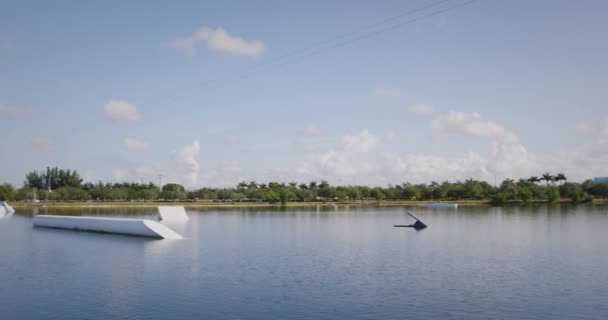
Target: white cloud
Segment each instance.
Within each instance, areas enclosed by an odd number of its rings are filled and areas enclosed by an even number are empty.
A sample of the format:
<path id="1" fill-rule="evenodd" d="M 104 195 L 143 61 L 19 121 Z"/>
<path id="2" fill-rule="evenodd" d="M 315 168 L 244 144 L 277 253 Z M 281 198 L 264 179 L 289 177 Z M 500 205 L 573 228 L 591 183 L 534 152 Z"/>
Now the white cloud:
<path id="1" fill-rule="evenodd" d="M 202 27 L 196 34 L 197 38 L 205 43 L 208 48 L 217 51 L 229 53 L 234 55 L 256 57 L 262 54 L 264 50 L 264 46 L 262 42 L 258 40 L 248 41 L 236 36 L 230 35 L 227 31 L 220 27 L 216 28 Z"/>
<path id="2" fill-rule="evenodd" d="M 492 141 L 492 151 L 491 155 L 493 158 L 491 171 L 510 172 L 520 166 L 524 166 L 528 161 L 529 154 L 524 146 L 518 142 L 516 135 L 497 122 L 485 119 L 477 112 L 470 113 L 450 111 L 449 113 L 437 116 L 432 120 L 431 125 L 434 132 L 437 136 L 444 136 L 457 135 L 487 138 Z"/>
<path id="3" fill-rule="evenodd" d="M 136 122 L 141 120 L 142 118 L 141 114 L 137 110 L 136 104 L 135 105 L 123 100 L 109 100 L 104 106 L 104 113 L 107 118 L 116 121 L 121 121 Z"/>
<path id="4" fill-rule="evenodd" d="M 263 43 L 258 40 L 253 40 L 249 41 L 237 36 L 231 35 L 224 29 L 220 27 L 216 28 L 205 27 L 201 28 L 192 35 L 181 37 L 167 43 L 167 46 L 171 47 L 181 52 L 188 57 L 194 56 L 198 42 L 203 42 L 208 49 L 229 54 L 240 56 L 258 57 L 264 52 L 265 48 Z"/>
<path id="5" fill-rule="evenodd" d="M 123 140 L 123 144 L 126 149 L 133 151 L 141 151 L 149 149 L 150 145 L 149 143 L 143 142 L 136 139 L 134 138 L 128 137 Z"/>
<path id="6" fill-rule="evenodd" d="M 433 114 L 433 106 L 429 104 L 415 104 L 408 107 L 408 111 L 415 114 L 422 115 L 429 115 Z"/>
<path id="7" fill-rule="evenodd" d="M 331 150 L 311 156 L 295 170 L 297 176 L 297 180 L 301 181 L 316 180 L 326 180 L 335 182 L 350 179 L 355 179 L 360 176 L 363 180 L 369 177 L 374 168 L 373 162 L 369 162 L 359 157 L 355 154 L 339 150 Z"/>
<path id="8" fill-rule="evenodd" d="M 50 140 L 48 138 L 44 138 L 40 137 L 42 138 L 37 138 L 33 139 L 31 144 L 34 149 L 42 151 L 54 151 L 58 150 L 58 146 Z"/>
<path id="9" fill-rule="evenodd" d="M 179 147 L 170 154 L 167 159 L 154 162 L 142 163 L 128 163 L 128 175 L 147 181 L 157 181 L 162 175 L 162 183 L 176 183 L 181 184 L 188 188 L 193 188 L 200 187 L 201 183 L 201 179 L 204 175 L 198 159 L 201 150 L 201 146 L 198 140 L 194 140 L 192 143 Z"/>
<path id="10" fill-rule="evenodd" d="M 309 124 L 302 129 L 302 132 L 307 135 L 320 135 L 322 131 L 320 127 L 314 124 Z"/>
<path id="11" fill-rule="evenodd" d="M 450 111 L 449 113 L 437 116 L 431 123 L 434 133 L 438 135 L 448 135 L 455 134 L 490 138 L 492 138 L 503 141 L 516 139 L 514 134 L 505 129 L 503 126 L 493 121 L 482 118 L 480 114 L 475 112 L 470 113 Z"/>
<path id="12" fill-rule="evenodd" d="M 17 107 L 9 105 L 4 104 L 0 102 L 0 115 L 4 115 L 12 117 L 19 117 L 28 116 L 33 112 L 33 108 L 21 107 Z"/>
<path id="13" fill-rule="evenodd" d="M 547 154 L 537 154 L 527 151 L 515 134 L 499 122 L 486 119 L 478 113 L 451 112 L 437 115 L 428 121 L 430 128 L 448 144 L 455 135 L 466 137 L 477 137 L 487 140 L 488 148 L 449 155 L 418 152 L 390 152 L 385 150 L 391 145 L 379 143 L 388 140 L 385 136 L 391 136 L 392 130 L 379 136 L 365 129 L 356 134 L 342 136 L 337 147 L 326 141 L 317 141 L 299 163 L 293 166 L 285 165 L 260 170 L 259 176 L 242 168 L 238 161 L 225 160 L 204 169 L 200 159 L 201 147 L 198 140 L 176 149 L 167 160 L 148 164 L 116 166 L 128 167 L 127 176 L 141 178 L 147 181 L 157 181 L 159 174 L 163 174 L 163 183 L 173 182 L 180 183 L 189 188 L 196 188 L 203 185 L 224 187 L 233 186 L 239 181 L 252 179 L 263 181 L 275 179 L 281 181 L 297 181 L 326 180 L 336 184 L 350 184 L 383 185 L 401 183 L 406 181 L 415 183 L 446 180 L 455 181 L 471 178 L 484 180 L 493 183 L 495 174 L 499 183 L 506 178 L 518 179 L 548 171 L 553 173 L 562 172 L 572 181 L 581 181 L 594 176 L 607 175 L 605 167 L 608 162 L 608 118 L 596 140 L 572 150 Z M 464 143 L 462 149 L 468 149 Z"/>
<path id="14" fill-rule="evenodd" d="M 373 96 L 387 98 L 395 98 L 400 96 L 401 95 L 401 91 L 399 88 L 390 86 L 379 86 L 375 88 L 374 88 L 371 93 Z"/>
<path id="15" fill-rule="evenodd" d="M 306 161 L 296 169 L 296 173 L 300 176 L 302 181 L 310 179 L 330 179 L 334 178 L 335 181 L 350 177 L 359 176 L 364 176 L 370 174 L 374 168 L 374 163 L 365 159 L 365 155 L 375 148 L 380 139 L 374 135 L 369 133 L 368 129 L 363 129 L 358 135 L 347 135 L 342 138 L 342 148 L 338 150 L 331 149 L 327 151 L 318 153 L 313 155 Z"/>
<path id="16" fill-rule="evenodd" d="M 437 117 L 431 121 L 431 128 L 443 138 L 449 139 L 455 135 L 480 137 L 488 139 L 491 147 L 482 152 L 467 152 L 459 156 L 451 156 L 427 154 L 419 152 L 408 152 L 401 154 L 390 152 L 370 152 L 378 142 L 376 136 L 364 129 L 359 135 L 343 137 L 343 149 L 332 149 L 312 155 L 299 166 L 295 170 L 302 180 L 313 179 L 327 179 L 335 183 L 355 183 L 373 185 L 385 185 L 389 183 L 442 181 L 447 179 L 453 181 L 471 178 L 493 182 L 495 174 L 498 179 L 528 177 L 549 170 L 553 172 L 564 172 L 571 175 L 575 178 L 588 177 L 589 172 L 575 172 L 564 169 L 576 166 L 567 164 L 586 161 L 583 168 L 600 168 L 600 163 L 590 163 L 590 159 L 608 159 L 608 150 L 596 147 L 572 153 L 580 155 L 572 159 L 560 154 L 545 156 L 530 154 L 513 133 L 497 122 L 487 120 L 476 113 L 451 112 Z"/>
<path id="17" fill-rule="evenodd" d="M 478 179 L 489 179 L 492 174 L 487 167 L 488 159 L 478 153 L 470 152 L 462 156 L 453 158 L 421 153 L 406 153 L 401 155 L 397 155 L 392 153 L 385 153 L 380 156 L 377 176 L 386 179 L 385 183 L 398 183 L 407 181 L 415 183 L 448 180 L 453 181 L 465 179 L 471 177 Z"/>
<path id="18" fill-rule="evenodd" d="M 169 176 L 174 178 L 188 186 L 196 186 L 199 180 L 200 166 L 197 157 L 201 149 L 198 140 L 194 140 L 191 144 L 178 148 L 173 154 L 169 163 Z"/>
<path id="19" fill-rule="evenodd" d="M 344 150 L 350 152 L 361 152 L 363 153 L 371 151 L 377 144 L 379 140 L 375 135 L 369 133 L 368 129 L 364 129 L 357 135 L 348 135 L 343 137 Z"/>

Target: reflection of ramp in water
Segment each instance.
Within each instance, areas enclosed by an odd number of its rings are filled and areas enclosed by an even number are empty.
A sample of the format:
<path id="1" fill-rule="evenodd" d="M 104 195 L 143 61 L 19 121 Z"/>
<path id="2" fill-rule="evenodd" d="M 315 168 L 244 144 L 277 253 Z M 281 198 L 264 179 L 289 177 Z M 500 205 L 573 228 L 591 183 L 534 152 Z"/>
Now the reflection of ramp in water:
<path id="1" fill-rule="evenodd" d="M 83 217 L 61 216 L 39 215 L 32 218 L 34 227 L 41 227 L 63 229 L 81 231 L 87 231 L 108 233 L 147 237 L 162 239 L 183 239 L 182 236 L 171 229 L 157 222 L 147 219 L 106 218 L 96 217 Z"/>
<path id="2" fill-rule="evenodd" d="M 427 228 L 427 225 L 425 224 L 415 216 L 409 211 L 407 211 L 405 212 L 417 221 L 413 224 L 407 225 L 394 225 L 394 227 L 411 227 L 417 230 L 421 230 L 422 229 Z"/>
<path id="3" fill-rule="evenodd" d="M 187 215 L 183 206 L 157 206 L 159 212 L 158 219 L 159 221 L 174 222 L 184 222 L 189 220 L 189 217 Z"/>

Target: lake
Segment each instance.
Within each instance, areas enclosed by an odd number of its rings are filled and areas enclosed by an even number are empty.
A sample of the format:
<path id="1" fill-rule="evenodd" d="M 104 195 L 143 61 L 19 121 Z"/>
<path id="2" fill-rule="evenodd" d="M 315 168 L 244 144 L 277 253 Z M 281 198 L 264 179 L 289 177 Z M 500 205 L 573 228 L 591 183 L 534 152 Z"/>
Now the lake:
<path id="1" fill-rule="evenodd" d="M 430 227 L 420 231 L 392 226 L 414 222 L 398 207 L 369 208 L 233 209 L 189 209 L 190 222 L 170 226 L 184 236 L 184 240 L 152 240 L 126 236 L 33 228 L 29 211 L 0 220 L 0 319 L 412 319 L 608 319 L 608 205 L 580 206 L 462 207 L 456 210 L 409 208 Z M 155 217 L 156 209 L 57 209 L 54 214 Z"/>

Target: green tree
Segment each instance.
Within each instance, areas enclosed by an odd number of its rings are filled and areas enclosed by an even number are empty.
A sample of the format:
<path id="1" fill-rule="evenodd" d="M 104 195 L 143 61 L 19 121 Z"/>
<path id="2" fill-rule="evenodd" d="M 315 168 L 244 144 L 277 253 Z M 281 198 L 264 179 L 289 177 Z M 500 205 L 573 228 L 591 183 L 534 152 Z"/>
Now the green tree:
<path id="1" fill-rule="evenodd" d="M 546 172 L 542 174 L 542 176 L 541 180 L 544 180 L 546 184 L 547 188 L 549 184 L 549 182 L 554 182 L 554 176 L 547 172 Z"/>
<path id="2" fill-rule="evenodd" d="M 258 183 L 257 185 L 256 181 L 250 181 L 248 185 L 248 187 L 251 191 L 252 190 L 258 189 Z"/>
<path id="3" fill-rule="evenodd" d="M 53 191 L 54 192 L 57 200 L 66 201 L 75 201 L 73 200 L 81 201 L 88 200 L 91 196 L 86 191 L 80 188 L 72 187 L 61 187 Z"/>
<path id="4" fill-rule="evenodd" d="M 553 203 L 559 200 L 560 196 L 558 188 L 551 186 L 552 187 L 548 187 L 546 193 L 548 202 Z"/>
<path id="5" fill-rule="evenodd" d="M 16 199 L 17 193 L 13 186 L 11 184 L 5 183 L 4 184 L 0 184 L 0 201 L 13 201 Z"/>
<path id="6" fill-rule="evenodd" d="M 45 189 L 47 188 L 47 184 L 46 179 L 45 179 L 43 174 L 37 172 L 37 171 L 33 171 L 26 174 L 26 179 L 24 183 L 24 186 L 28 188 L 39 189 Z"/>
<path id="7" fill-rule="evenodd" d="M 248 188 L 249 184 L 245 181 L 241 181 L 237 186 L 237 189 L 242 190 L 246 190 Z"/>
<path id="8" fill-rule="evenodd" d="M 491 197 L 491 204 L 494 205 L 500 205 L 506 203 L 507 199 L 507 195 L 506 193 L 498 192 Z"/>
<path id="9" fill-rule="evenodd" d="M 136 195 L 136 199 L 143 200 L 154 200 L 158 199 L 160 193 L 156 187 L 152 187 L 154 188 L 149 188 L 143 189 L 137 192 Z"/>
<path id="10" fill-rule="evenodd" d="M 281 188 L 279 191 L 279 199 L 281 203 L 281 204 L 285 205 L 286 204 L 291 200 L 295 198 L 295 196 L 293 193 L 293 192 L 286 188 Z"/>
<path id="11" fill-rule="evenodd" d="M 566 182 L 559 186 L 559 192 L 561 197 L 566 197 L 571 198 L 571 195 L 576 194 L 580 194 L 582 197 L 583 190 L 582 185 L 578 183 Z"/>
<path id="12" fill-rule="evenodd" d="M 469 180 L 466 180 L 463 186 L 463 197 L 469 199 L 480 199 L 482 198 L 483 190 L 483 185 L 479 182 L 472 179 L 467 179 Z"/>
<path id="13" fill-rule="evenodd" d="M 328 182 L 326 181 L 321 181 L 321 182 L 318 186 L 318 195 L 322 197 L 328 198 L 332 197 L 332 191 L 330 186 Z"/>
<path id="14" fill-rule="evenodd" d="M 588 190 L 587 192 L 595 197 L 608 198 L 608 183 L 594 183 Z"/>
<path id="15" fill-rule="evenodd" d="M 378 187 L 372 189 L 372 197 L 376 199 L 376 201 L 380 202 L 384 199 L 384 195 L 382 189 Z"/>
<path id="16" fill-rule="evenodd" d="M 579 203 L 582 199 L 582 193 L 580 192 L 575 191 L 571 193 L 570 192 L 569 197 L 573 203 Z"/>
<path id="17" fill-rule="evenodd" d="M 420 199 L 421 197 L 421 190 L 417 186 L 407 183 L 402 185 L 401 194 L 402 197 L 408 200 L 413 200 Z"/>
<path id="18" fill-rule="evenodd" d="M 566 177 L 563 173 L 559 173 L 554 177 L 554 181 L 558 182 L 559 183 L 560 181 L 564 181 L 564 183 L 567 179 Z"/>
<path id="19" fill-rule="evenodd" d="M 513 200 L 517 198 L 518 196 L 518 188 L 514 181 L 511 179 L 505 179 L 501 184 L 499 188 L 499 192 L 505 193 L 507 195 L 507 199 L 509 200 Z"/>
<path id="20" fill-rule="evenodd" d="M 277 203 L 281 201 L 281 198 L 278 192 L 274 190 L 270 189 L 272 190 L 268 190 L 265 194 L 265 201 L 266 201 L 273 204 Z"/>
<path id="21" fill-rule="evenodd" d="M 532 198 L 532 192 L 526 187 L 520 187 L 518 191 L 518 195 L 520 199 L 524 202 L 529 202 Z"/>
<path id="22" fill-rule="evenodd" d="M 34 189 L 30 188 L 25 188 L 25 187 L 17 190 L 16 200 L 19 201 L 32 201 L 34 198 Z"/>
<path id="23" fill-rule="evenodd" d="M 317 182 L 315 181 L 311 181 L 309 184 L 309 189 L 316 190 L 317 188 Z"/>
<path id="24" fill-rule="evenodd" d="M 161 198 L 168 200 L 179 200 L 186 199 L 187 197 L 187 193 L 185 189 L 182 185 L 175 183 L 168 183 L 162 187 L 162 191 L 160 195 Z"/>
<path id="25" fill-rule="evenodd" d="M 24 183 L 25 187 L 40 189 L 49 189 L 47 188 L 55 189 L 63 187 L 79 187 L 82 183 L 82 179 L 77 171 L 60 169 L 56 167 L 53 168 L 47 167 L 44 173 L 36 171 L 33 171 L 26 174 L 26 179 Z"/>
<path id="26" fill-rule="evenodd" d="M 301 201 L 305 202 L 309 201 L 313 201 L 315 200 L 315 196 L 314 192 L 305 188 L 306 189 L 299 188 L 296 192 L 296 198 Z"/>

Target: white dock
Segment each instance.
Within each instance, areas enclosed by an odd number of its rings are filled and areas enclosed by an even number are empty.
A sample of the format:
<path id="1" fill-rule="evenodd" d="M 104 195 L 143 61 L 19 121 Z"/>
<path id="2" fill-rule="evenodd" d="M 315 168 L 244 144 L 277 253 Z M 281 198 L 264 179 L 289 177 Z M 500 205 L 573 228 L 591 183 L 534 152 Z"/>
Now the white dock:
<path id="1" fill-rule="evenodd" d="M 456 203 L 451 203 L 437 202 L 435 203 L 421 204 L 418 206 L 429 208 L 452 208 L 456 209 L 458 206 L 458 204 Z"/>
<path id="2" fill-rule="evenodd" d="M 158 218 L 159 221 L 172 222 L 184 222 L 190 220 L 183 206 L 158 206 L 157 208 L 159 213 Z"/>
<path id="3" fill-rule="evenodd" d="M 37 215 L 32 219 L 34 227 L 39 227 L 63 229 L 81 231 L 88 231 L 127 235 L 165 239 L 183 239 L 182 236 L 171 229 L 157 222 L 147 219 L 110 218 L 94 217 L 53 216 L 49 215 Z"/>

